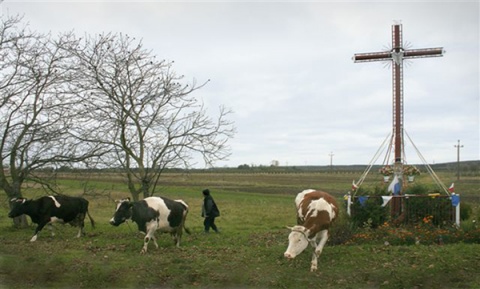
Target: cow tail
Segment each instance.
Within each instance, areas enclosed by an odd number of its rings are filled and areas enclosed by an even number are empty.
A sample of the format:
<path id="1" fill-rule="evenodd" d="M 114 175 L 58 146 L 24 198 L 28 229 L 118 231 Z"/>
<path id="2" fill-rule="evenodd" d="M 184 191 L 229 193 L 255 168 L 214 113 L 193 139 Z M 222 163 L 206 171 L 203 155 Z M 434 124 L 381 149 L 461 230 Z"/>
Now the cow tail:
<path id="1" fill-rule="evenodd" d="M 95 222 L 89 213 L 88 209 L 87 212 L 86 212 L 90 220 L 90 221 L 92 228 L 95 228 Z"/>
<path id="2" fill-rule="evenodd" d="M 186 222 L 186 218 L 188 214 L 188 207 L 187 205 L 183 219 L 183 229 L 184 229 L 186 233 L 190 235 L 191 233 L 191 231 L 187 228 L 185 224 Z"/>
<path id="3" fill-rule="evenodd" d="M 187 234 L 191 234 L 191 232 L 189 228 L 187 228 L 185 224 L 187 216 L 189 211 L 189 207 L 188 206 L 185 202 L 181 201 L 182 205 L 183 205 L 185 210 L 184 213 L 182 221 L 182 226 L 185 231 Z"/>

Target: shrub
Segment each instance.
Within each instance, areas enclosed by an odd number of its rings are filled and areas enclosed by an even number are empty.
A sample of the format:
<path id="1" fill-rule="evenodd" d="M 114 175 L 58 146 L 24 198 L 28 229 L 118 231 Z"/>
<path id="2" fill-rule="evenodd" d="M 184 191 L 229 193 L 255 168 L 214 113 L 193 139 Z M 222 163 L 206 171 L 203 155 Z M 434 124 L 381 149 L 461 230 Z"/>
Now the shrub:
<path id="1" fill-rule="evenodd" d="M 441 226 L 450 226 L 454 221 L 454 207 L 452 207 L 451 200 L 436 190 L 424 185 L 415 184 L 407 187 L 403 193 L 406 195 L 415 195 L 415 197 L 406 197 L 401 199 L 403 206 L 403 210 L 400 216 L 395 217 L 397 220 L 393 220 L 397 225 L 402 224 L 418 224 L 427 216 L 431 218 L 432 225 Z M 381 225 L 390 218 L 390 206 L 382 207 L 383 201 L 381 196 L 390 195 L 386 190 L 386 186 L 380 187 L 377 186 L 371 191 L 360 188 L 356 197 L 352 200 L 351 213 L 352 211 L 351 221 L 355 227 L 361 227 L 368 226 L 374 228 Z M 470 206 L 462 203 L 461 208 L 461 216 L 462 220 L 468 219 L 472 210 Z M 400 200 L 397 200 L 399 205 Z"/>
<path id="2" fill-rule="evenodd" d="M 480 228 L 477 224 L 477 220 L 472 217 L 474 210 L 470 204 L 462 202 L 460 209 L 461 225 L 459 229 L 453 222 L 452 215 L 453 209 L 451 200 L 428 186 L 415 184 L 405 189 L 404 193 L 419 196 L 404 199 L 404 212 L 401 224 L 395 220 L 389 220 L 389 206 L 381 208 L 382 200 L 380 196 L 389 194 L 383 189 L 377 187 L 373 191 L 359 190 L 358 196 L 370 196 L 361 206 L 357 196 L 352 205 L 352 215 L 350 219 L 352 223 L 351 238 L 344 244 L 373 244 L 406 245 L 420 244 L 424 245 L 461 243 L 480 243 Z"/>
<path id="3" fill-rule="evenodd" d="M 417 224 L 422 222 L 425 217 L 430 217 L 433 225 L 440 226 L 446 226 L 451 225 L 454 221 L 453 215 L 454 209 L 452 206 L 450 198 L 443 197 L 441 192 L 424 185 L 416 184 L 407 188 L 404 193 L 418 196 L 420 197 L 408 198 L 405 199 L 405 222 Z"/>
<path id="4" fill-rule="evenodd" d="M 330 230 L 329 237 L 329 243 L 333 245 L 339 245 L 345 243 L 353 237 L 357 230 L 352 224 L 346 213 L 342 211 L 339 216 L 332 225 Z"/>
<path id="5" fill-rule="evenodd" d="M 472 207 L 469 203 L 463 202 L 461 202 L 460 209 L 460 219 L 463 221 L 470 219 L 470 215 L 471 216 L 473 211 Z"/>
<path id="6" fill-rule="evenodd" d="M 353 199 L 353 202 L 351 208 L 351 221 L 354 226 L 359 227 L 363 227 L 367 226 L 372 228 L 376 228 L 386 222 L 388 218 L 389 207 L 383 207 L 381 206 L 383 202 L 381 196 L 387 194 L 385 188 L 375 187 L 373 192 L 365 191 L 360 188 L 358 192 L 359 196 Z M 368 197 L 362 204 L 360 201 L 363 197 Z"/>

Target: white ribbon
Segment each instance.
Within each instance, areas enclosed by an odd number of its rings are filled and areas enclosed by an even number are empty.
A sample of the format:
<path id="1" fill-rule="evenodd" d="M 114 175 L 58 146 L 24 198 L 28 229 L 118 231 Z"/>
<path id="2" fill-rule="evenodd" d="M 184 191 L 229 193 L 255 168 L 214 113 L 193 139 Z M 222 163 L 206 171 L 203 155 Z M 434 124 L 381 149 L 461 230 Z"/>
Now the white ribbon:
<path id="1" fill-rule="evenodd" d="M 382 196 L 382 198 L 383 202 L 382 207 L 385 207 L 392 198 L 392 196 Z"/>

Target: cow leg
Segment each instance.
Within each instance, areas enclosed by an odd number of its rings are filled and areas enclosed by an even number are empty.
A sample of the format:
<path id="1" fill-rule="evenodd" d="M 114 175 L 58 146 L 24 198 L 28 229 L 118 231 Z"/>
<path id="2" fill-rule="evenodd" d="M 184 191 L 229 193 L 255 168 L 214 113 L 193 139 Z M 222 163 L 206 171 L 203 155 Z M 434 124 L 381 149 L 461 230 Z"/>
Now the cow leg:
<path id="1" fill-rule="evenodd" d="M 171 233 L 174 243 L 176 247 L 180 247 L 180 242 L 182 234 L 183 227 L 178 227 Z"/>
<path id="2" fill-rule="evenodd" d="M 157 240 L 154 234 L 152 234 L 152 239 L 157 250 L 159 247 L 157 241 Z"/>
<path id="3" fill-rule="evenodd" d="M 158 247 L 158 245 L 155 237 L 154 234 L 157 229 L 157 223 L 158 222 L 154 221 L 149 223 L 146 226 L 146 230 L 147 232 L 145 237 L 144 238 L 144 245 L 140 253 L 143 254 L 144 254 L 147 252 L 149 240 L 152 238 L 157 249 Z"/>
<path id="4" fill-rule="evenodd" d="M 310 271 L 313 272 L 317 270 L 318 264 L 318 257 L 315 252 L 312 255 L 311 267 Z"/>
<path id="5" fill-rule="evenodd" d="M 180 243 L 183 232 L 183 223 L 182 225 L 178 227 L 176 234 L 176 246 L 179 247 L 180 247 Z"/>
<path id="6" fill-rule="evenodd" d="M 141 254 L 145 254 L 147 252 L 148 248 L 148 243 L 150 239 L 148 236 L 148 233 L 144 238 L 144 244 L 140 253 Z"/>
<path id="7" fill-rule="evenodd" d="M 311 265 L 311 269 L 309 270 L 312 272 L 316 271 L 318 266 L 318 254 L 317 256 L 316 251 L 314 251 L 312 255 Z M 310 245 L 311 245 L 315 250 L 317 246 L 316 239 L 311 239 L 313 240 L 309 240 Z"/>
<path id="8" fill-rule="evenodd" d="M 317 245 L 315 240 L 311 240 L 311 244 L 315 249 L 315 250 L 312 256 L 311 268 L 311 272 L 316 271 L 318 267 L 318 258 L 322 252 L 323 248 L 326 243 L 328 239 L 328 230 L 321 230 L 317 235 L 315 239 L 319 239 L 319 243 Z"/>
<path id="9" fill-rule="evenodd" d="M 79 238 L 84 235 L 85 235 L 84 230 L 84 228 L 82 227 L 80 227 L 76 237 Z"/>
<path id="10" fill-rule="evenodd" d="M 48 222 L 40 222 L 35 230 L 34 236 L 31 238 L 30 242 L 35 242 L 37 239 L 39 233 Z"/>
<path id="11" fill-rule="evenodd" d="M 320 241 L 316 247 L 315 249 L 315 253 L 318 257 L 322 252 L 323 250 L 323 248 L 328 240 L 328 230 L 323 230 L 319 232 L 318 235 L 320 237 Z"/>
<path id="12" fill-rule="evenodd" d="M 180 236 L 179 234 L 175 234 L 174 243 L 175 241 L 175 245 L 178 249 L 180 246 Z"/>
<path id="13" fill-rule="evenodd" d="M 151 238 L 152 239 L 157 249 L 158 247 L 158 245 L 154 236 L 154 230 L 150 230 L 150 232 L 149 230 L 144 238 L 144 245 L 140 253 L 143 254 L 147 253 L 148 248 L 148 244 Z"/>
<path id="14" fill-rule="evenodd" d="M 80 237 L 85 235 L 84 228 L 84 221 L 86 214 L 84 213 L 82 213 L 78 215 L 79 221 L 79 225 L 78 223 L 79 229 L 79 231 L 77 235 L 77 238 L 81 238 Z"/>
<path id="15" fill-rule="evenodd" d="M 171 233 L 174 243 L 176 247 L 180 247 L 179 240 L 177 232 L 172 232 L 174 233 Z"/>

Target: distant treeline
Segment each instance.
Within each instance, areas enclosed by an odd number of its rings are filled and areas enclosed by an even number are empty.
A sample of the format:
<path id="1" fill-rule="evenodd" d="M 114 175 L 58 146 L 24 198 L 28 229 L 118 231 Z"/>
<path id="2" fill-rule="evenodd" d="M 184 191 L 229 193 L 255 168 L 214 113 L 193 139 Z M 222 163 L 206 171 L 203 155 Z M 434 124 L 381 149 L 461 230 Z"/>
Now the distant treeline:
<path id="1" fill-rule="evenodd" d="M 245 164 L 239 166 L 236 168 L 214 168 L 204 171 L 223 171 L 227 172 L 244 171 L 248 171 L 289 172 L 329 172 L 333 171 L 340 172 L 355 172 L 364 171 L 367 167 L 367 165 L 344 165 L 322 166 L 250 166 Z M 463 161 L 459 163 L 459 168 L 461 172 L 465 172 L 480 173 L 480 160 L 475 161 Z M 456 161 L 448 163 L 430 164 L 430 167 L 435 171 L 456 172 L 458 165 Z M 374 165 L 371 171 L 378 171 L 383 165 Z M 412 164 L 421 170 L 426 166 L 422 164 Z"/>
<path id="2" fill-rule="evenodd" d="M 217 167 L 205 169 L 184 169 L 176 168 L 164 169 L 164 173 L 173 173 L 196 172 L 207 173 L 209 172 L 222 173 L 220 172 L 229 173 L 268 172 L 289 173 L 314 172 L 363 172 L 367 167 L 367 165 L 344 165 L 322 166 L 265 166 L 261 165 L 257 166 L 252 166 L 245 164 L 235 168 L 231 167 Z M 109 168 L 97 169 L 93 168 L 87 169 L 79 169 L 65 166 L 57 169 L 42 169 L 45 170 L 63 172 L 88 171 L 94 171 L 116 173 L 122 173 L 122 168 Z M 460 162 L 459 167 L 460 172 L 467 173 L 480 174 L 480 160 L 475 161 L 464 161 Z M 457 172 L 457 162 L 451 162 L 449 163 L 431 164 L 432 170 L 440 172 Z M 424 164 L 413 164 L 416 166 L 422 171 L 426 171 Z M 379 165 L 374 165 L 371 171 L 377 171 L 383 166 Z"/>

